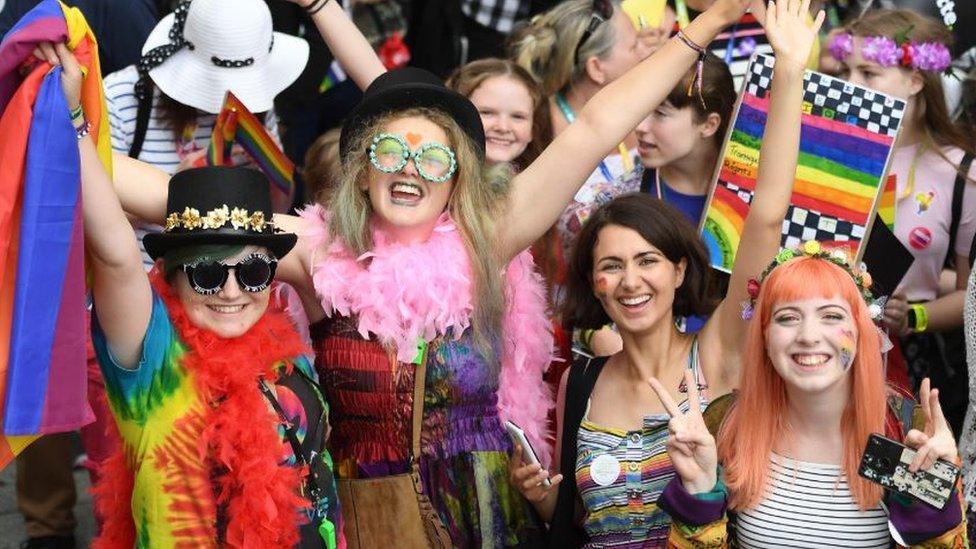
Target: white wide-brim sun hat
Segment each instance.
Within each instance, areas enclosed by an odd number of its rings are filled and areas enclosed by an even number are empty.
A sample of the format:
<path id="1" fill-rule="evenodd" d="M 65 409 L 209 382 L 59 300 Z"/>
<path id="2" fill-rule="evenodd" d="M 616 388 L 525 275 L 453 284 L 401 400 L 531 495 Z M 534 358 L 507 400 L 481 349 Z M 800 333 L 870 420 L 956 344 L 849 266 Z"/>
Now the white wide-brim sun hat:
<path id="1" fill-rule="evenodd" d="M 274 97 L 298 78 L 308 61 L 309 47 L 305 40 L 273 31 L 270 11 L 262 0 L 192 0 L 187 14 L 183 35 L 188 44 L 147 73 L 155 84 L 164 94 L 181 103 L 215 115 L 220 111 L 227 90 L 232 91 L 251 112 L 260 113 L 272 109 Z M 175 20 L 174 14 L 170 13 L 159 22 L 150 34 L 142 49 L 142 54 L 171 42 L 169 34 Z"/>

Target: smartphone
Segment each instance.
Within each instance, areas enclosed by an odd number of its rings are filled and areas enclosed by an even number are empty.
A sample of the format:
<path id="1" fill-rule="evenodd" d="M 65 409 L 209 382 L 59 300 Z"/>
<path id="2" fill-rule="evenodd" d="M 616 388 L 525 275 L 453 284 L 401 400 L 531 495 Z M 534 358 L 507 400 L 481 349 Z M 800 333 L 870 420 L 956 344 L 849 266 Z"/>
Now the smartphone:
<path id="1" fill-rule="evenodd" d="M 510 421 L 506 421 L 505 427 L 514 443 L 522 447 L 523 453 L 523 458 L 527 464 L 540 464 L 538 457 L 528 440 L 523 430 L 517 425 Z M 543 480 L 543 485 L 547 487 L 551 487 L 551 481 L 547 478 Z"/>
<path id="2" fill-rule="evenodd" d="M 930 468 L 913 473 L 908 470 L 917 452 L 900 443 L 877 434 L 870 434 L 859 468 L 859 475 L 888 489 L 914 498 L 938 509 L 944 508 L 960 472 L 956 465 L 941 459 L 936 461 Z"/>

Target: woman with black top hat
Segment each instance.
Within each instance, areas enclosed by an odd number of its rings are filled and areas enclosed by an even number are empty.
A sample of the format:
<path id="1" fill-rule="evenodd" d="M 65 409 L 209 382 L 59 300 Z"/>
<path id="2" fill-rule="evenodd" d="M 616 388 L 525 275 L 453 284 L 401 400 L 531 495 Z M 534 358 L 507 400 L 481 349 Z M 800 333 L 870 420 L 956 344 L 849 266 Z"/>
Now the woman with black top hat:
<path id="1" fill-rule="evenodd" d="M 485 136 L 477 109 L 433 75 L 417 69 L 402 69 L 379 76 L 366 91 L 363 101 L 345 120 L 339 145 L 344 177 L 327 211 L 316 207 L 305 212 L 303 221 L 276 215 L 275 224 L 301 232 L 300 243 L 280 264 L 276 275 L 299 291 L 311 322 L 319 372 L 332 407 L 330 447 L 343 493 L 345 532 L 351 544 L 395 543 L 403 516 L 376 517 L 395 503 L 361 487 L 366 479 L 375 486 L 400 474 L 415 474 L 423 505 L 428 498 L 436 524 L 427 521 L 429 540 L 461 547 L 528 545 L 541 534 L 528 506 L 508 480 L 507 455 L 511 447 L 499 417 L 498 400 L 511 390 L 511 372 L 500 368 L 499 350 L 522 335 L 499 332 L 507 295 L 499 274 L 510 259 L 540 236 L 554 221 L 607 151 L 632 130 L 653 106 L 660 103 L 715 34 L 744 11 L 747 0 L 722 0 L 651 57 L 600 91 L 545 151 L 513 179 L 506 200 L 494 195 L 490 179 L 509 175 L 484 165 Z M 143 166 L 124 160 L 117 171 L 117 190 L 129 211 L 150 221 L 162 217 L 160 196 L 129 188 L 127 180 L 160 178 Z M 338 7 L 325 0 L 294 0 L 318 15 Z M 414 445 L 413 405 L 423 405 L 419 445 Z M 415 385 L 417 370 L 427 374 Z"/>
<path id="2" fill-rule="evenodd" d="M 270 220 L 269 182 L 258 172 L 241 168 L 203 168 L 182 172 L 171 179 L 165 231 L 145 237 L 146 251 L 158 262 L 147 278 L 135 237 L 88 134 L 90 126 L 81 115 L 73 121 L 78 132 L 82 171 L 83 215 L 94 302 L 93 338 L 122 443 L 104 466 L 102 482 L 95 488 L 104 525 L 96 547 L 169 546 L 334 547 L 342 532 L 328 454 L 324 452 L 328 410 L 304 352 L 308 351 L 288 319 L 267 310 L 277 261 L 293 248 L 297 236 L 276 230 Z M 46 59 L 63 66 L 62 83 L 69 107 L 79 110 L 82 73 L 75 59 L 63 44 L 40 46 Z"/>

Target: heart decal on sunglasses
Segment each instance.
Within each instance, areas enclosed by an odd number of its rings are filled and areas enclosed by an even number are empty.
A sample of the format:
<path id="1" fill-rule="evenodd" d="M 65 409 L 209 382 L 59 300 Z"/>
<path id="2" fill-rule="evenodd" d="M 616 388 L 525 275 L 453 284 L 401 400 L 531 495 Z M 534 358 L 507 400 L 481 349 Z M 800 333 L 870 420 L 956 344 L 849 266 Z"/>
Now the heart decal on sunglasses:
<path id="1" fill-rule="evenodd" d="M 406 140 L 411 147 L 415 147 L 422 141 L 422 136 L 416 133 L 408 132 L 405 136 Z"/>

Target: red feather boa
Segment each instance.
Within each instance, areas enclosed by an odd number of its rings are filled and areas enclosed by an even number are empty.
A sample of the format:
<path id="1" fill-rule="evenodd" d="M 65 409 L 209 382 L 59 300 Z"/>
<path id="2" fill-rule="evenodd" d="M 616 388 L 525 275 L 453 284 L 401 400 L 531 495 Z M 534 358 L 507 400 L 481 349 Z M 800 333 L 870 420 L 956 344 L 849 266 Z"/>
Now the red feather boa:
<path id="1" fill-rule="evenodd" d="M 233 339 L 223 339 L 192 324 L 176 294 L 155 269 L 150 276 L 155 289 L 163 299 L 170 319 L 188 351 L 183 355 L 182 366 L 193 375 L 196 388 L 203 401 L 210 403 L 197 449 L 200 462 L 224 472 L 211 478 L 215 506 L 225 506 L 226 521 L 225 544 L 234 547 L 292 547 L 299 541 L 299 511 L 310 503 L 299 494 L 306 472 L 299 468 L 282 466 L 282 443 L 276 431 L 278 419 L 258 389 L 258 379 L 277 380 L 281 362 L 285 361 L 287 373 L 293 368 L 289 360 L 308 351 L 287 318 L 272 308 L 244 335 Z M 100 516 L 104 518 L 104 527 L 93 547 L 128 548 L 135 546 L 135 531 L 130 503 L 133 486 L 133 464 L 120 445 L 104 465 L 102 480 L 94 490 Z M 181 422 L 197 421 L 201 418 L 184 418 Z"/>

